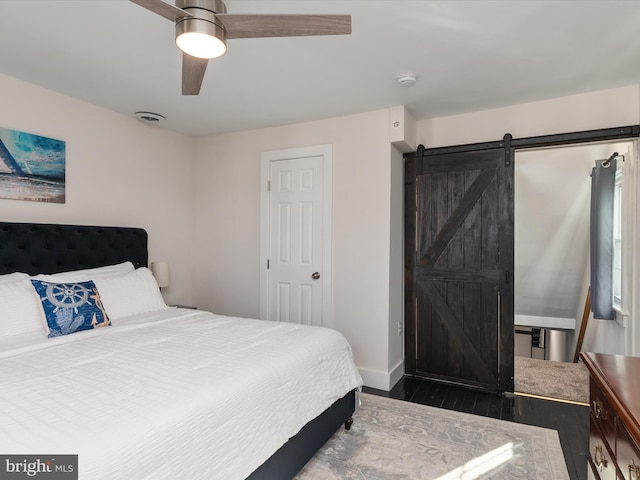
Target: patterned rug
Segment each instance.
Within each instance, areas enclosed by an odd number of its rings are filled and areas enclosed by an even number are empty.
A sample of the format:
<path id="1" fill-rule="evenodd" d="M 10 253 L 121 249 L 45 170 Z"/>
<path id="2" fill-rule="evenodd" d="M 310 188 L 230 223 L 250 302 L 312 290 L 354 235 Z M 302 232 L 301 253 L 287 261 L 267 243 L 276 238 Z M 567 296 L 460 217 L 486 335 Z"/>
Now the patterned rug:
<path id="1" fill-rule="evenodd" d="M 313 458 L 295 478 L 299 480 L 410 480 L 417 479 L 450 480 L 473 479 L 520 480 L 569 480 L 557 432 L 552 430 L 509 422 L 365 394 L 361 394 L 362 405 L 356 411 L 351 431 L 341 428 Z"/>
<path id="2" fill-rule="evenodd" d="M 535 359 L 516 356 L 514 364 L 514 373 L 515 393 L 587 405 L 589 401 L 589 373 L 585 365 L 581 363 L 569 363 Z"/>

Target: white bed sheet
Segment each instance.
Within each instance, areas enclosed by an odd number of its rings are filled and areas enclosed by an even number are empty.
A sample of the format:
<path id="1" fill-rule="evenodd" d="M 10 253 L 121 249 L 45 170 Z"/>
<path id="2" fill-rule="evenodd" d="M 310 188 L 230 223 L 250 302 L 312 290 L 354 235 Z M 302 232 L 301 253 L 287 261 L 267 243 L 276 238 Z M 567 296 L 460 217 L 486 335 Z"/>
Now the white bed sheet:
<path id="1" fill-rule="evenodd" d="M 219 316 L 196 310 L 172 309 L 112 322 L 114 326 L 25 344 L 17 349 L 0 351 L 0 451 L 7 454 L 79 454 L 79 479 L 141 480 L 146 479 L 242 479 L 249 475 L 303 426 L 351 390 L 363 384 L 353 361 L 350 346 L 339 332 L 329 329 Z"/>

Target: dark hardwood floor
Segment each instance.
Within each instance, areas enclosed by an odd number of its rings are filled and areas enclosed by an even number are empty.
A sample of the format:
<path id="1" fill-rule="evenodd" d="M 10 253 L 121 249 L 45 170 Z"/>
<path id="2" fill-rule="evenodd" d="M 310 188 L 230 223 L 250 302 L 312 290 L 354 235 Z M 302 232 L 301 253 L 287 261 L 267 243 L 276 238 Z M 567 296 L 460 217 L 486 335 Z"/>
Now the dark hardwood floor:
<path id="1" fill-rule="evenodd" d="M 488 393 L 412 377 L 405 375 L 390 392 L 363 387 L 364 392 L 451 410 L 480 415 L 514 422 L 557 430 L 564 455 L 570 480 L 586 480 L 589 436 L 589 407 L 521 396 L 503 397 Z"/>

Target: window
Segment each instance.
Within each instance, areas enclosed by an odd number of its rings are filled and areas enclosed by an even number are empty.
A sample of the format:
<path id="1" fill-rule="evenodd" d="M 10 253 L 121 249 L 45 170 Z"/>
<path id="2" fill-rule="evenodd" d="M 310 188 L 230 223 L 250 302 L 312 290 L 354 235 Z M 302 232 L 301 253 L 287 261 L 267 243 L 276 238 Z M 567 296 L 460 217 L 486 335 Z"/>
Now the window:
<path id="1" fill-rule="evenodd" d="M 623 167 L 624 163 L 620 160 L 625 157 L 619 157 L 615 178 L 614 203 L 613 230 L 613 305 L 618 311 L 622 310 L 622 226 L 623 222 L 622 209 L 622 189 Z"/>

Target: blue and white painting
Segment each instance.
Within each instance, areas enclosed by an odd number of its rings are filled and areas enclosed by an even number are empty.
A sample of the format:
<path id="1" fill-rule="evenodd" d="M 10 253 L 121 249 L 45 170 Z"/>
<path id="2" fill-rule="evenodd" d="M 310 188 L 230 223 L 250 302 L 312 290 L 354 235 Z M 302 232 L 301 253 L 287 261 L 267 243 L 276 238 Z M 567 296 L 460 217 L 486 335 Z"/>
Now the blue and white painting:
<path id="1" fill-rule="evenodd" d="M 0 198 L 19 200 L 60 203 L 65 203 L 65 142 L 60 140 L 8 129 L 0 128 Z"/>

